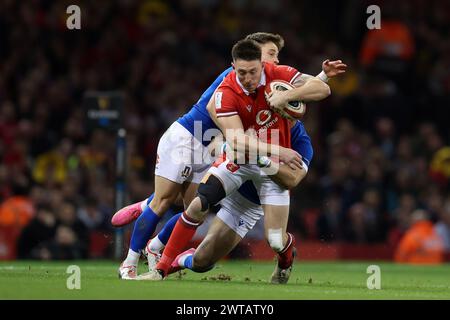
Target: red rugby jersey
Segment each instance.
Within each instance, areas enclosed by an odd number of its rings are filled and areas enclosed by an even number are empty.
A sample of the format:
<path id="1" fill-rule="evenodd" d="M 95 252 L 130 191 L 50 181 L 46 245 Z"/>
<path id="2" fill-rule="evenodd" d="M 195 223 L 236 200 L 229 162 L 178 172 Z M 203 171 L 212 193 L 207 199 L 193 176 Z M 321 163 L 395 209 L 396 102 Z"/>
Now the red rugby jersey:
<path id="1" fill-rule="evenodd" d="M 260 84 L 255 93 L 249 94 L 242 86 L 239 82 L 235 70 L 228 74 L 215 92 L 215 105 L 216 113 L 218 118 L 228 116 L 239 115 L 243 124 L 244 130 L 254 129 L 260 139 L 268 143 L 277 144 L 281 146 L 290 148 L 291 144 L 290 138 L 290 124 L 288 120 L 283 118 L 277 113 L 271 110 L 265 98 L 265 86 L 274 80 L 282 80 L 293 83 L 297 77 L 302 74 L 294 68 L 283 65 L 278 66 L 270 63 L 263 63 L 263 69 Z"/>

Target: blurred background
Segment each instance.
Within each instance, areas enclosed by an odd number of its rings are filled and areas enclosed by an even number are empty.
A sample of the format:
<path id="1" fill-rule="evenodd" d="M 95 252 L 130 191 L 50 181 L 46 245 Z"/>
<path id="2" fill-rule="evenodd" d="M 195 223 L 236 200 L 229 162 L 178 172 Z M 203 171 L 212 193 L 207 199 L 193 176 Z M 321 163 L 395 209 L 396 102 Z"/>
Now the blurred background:
<path id="1" fill-rule="evenodd" d="M 340 59 L 349 66 L 346 74 L 330 81 L 332 96 L 323 102 L 310 105 L 304 123 L 312 139 L 315 153 L 306 179 L 292 192 L 289 231 L 296 234 L 301 257 L 319 259 L 371 258 L 394 259 L 401 239 L 410 231 L 418 228 L 427 249 L 439 240 L 441 252 L 450 252 L 450 2 L 433 0 L 390 1 L 206 0 L 165 1 L 161 0 L 71 1 L 29 0 L 25 1 L 1 0 L 0 5 L 0 259 L 68 259 L 112 257 L 114 233 L 109 221 L 114 211 L 114 175 L 116 142 L 114 136 L 102 130 L 87 130 L 82 105 L 83 94 L 89 90 L 119 90 L 125 92 L 125 127 L 127 131 L 127 204 L 142 200 L 153 192 L 153 174 L 158 140 L 169 125 L 190 108 L 209 85 L 230 63 L 230 51 L 233 43 L 248 34 L 259 31 L 278 33 L 284 37 L 286 44 L 280 55 L 280 61 L 312 75 L 320 73 L 322 61 Z M 259 224 L 232 255 L 239 257 L 271 258 Z M 67 30 L 66 7 L 75 3 L 81 7 L 81 30 Z M 368 30 L 366 8 L 373 4 L 381 6 L 381 30 Z"/>

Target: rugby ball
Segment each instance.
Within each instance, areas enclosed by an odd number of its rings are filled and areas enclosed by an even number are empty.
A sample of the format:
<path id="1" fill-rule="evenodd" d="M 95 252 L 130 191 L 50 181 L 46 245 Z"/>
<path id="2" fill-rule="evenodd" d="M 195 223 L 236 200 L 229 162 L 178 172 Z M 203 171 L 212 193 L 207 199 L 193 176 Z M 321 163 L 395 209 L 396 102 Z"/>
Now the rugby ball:
<path id="1" fill-rule="evenodd" d="M 279 114 L 284 117 L 292 120 L 301 119 L 306 112 L 306 104 L 302 101 L 290 101 L 281 109 L 272 109 Z M 273 80 L 270 84 L 266 86 L 265 90 L 266 98 L 275 90 L 284 91 L 290 90 L 294 88 L 294 86 L 288 82 L 283 80 Z"/>

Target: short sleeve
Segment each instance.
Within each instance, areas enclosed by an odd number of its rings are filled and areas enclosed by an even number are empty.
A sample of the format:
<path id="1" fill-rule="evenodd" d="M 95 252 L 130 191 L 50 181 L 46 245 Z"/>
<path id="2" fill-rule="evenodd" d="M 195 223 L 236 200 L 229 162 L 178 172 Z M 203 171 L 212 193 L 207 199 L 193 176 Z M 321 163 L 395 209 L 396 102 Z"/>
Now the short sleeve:
<path id="1" fill-rule="evenodd" d="M 275 67 L 274 71 L 275 77 L 275 79 L 280 79 L 288 82 L 292 84 L 293 84 L 298 77 L 302 74 L 296 69 L 292 67 L 284 65 L 280 65 Z"/>
<path id="2" fill-rule="evenodd" d="M 236 115 L 238 114 L 238 105 L 237 100 L 233 91 L 228 88 L 221 88 L 219 87 L 214 94 L 215 106 L 216 113 L 217 117 L 224 117 Z"/>

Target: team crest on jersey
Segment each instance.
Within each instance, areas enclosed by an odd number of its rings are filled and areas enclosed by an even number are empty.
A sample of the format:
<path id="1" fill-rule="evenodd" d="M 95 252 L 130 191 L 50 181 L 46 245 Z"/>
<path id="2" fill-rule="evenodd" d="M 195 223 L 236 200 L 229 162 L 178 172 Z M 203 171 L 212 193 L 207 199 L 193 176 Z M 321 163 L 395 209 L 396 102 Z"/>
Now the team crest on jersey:
<path id="1" fill-rule="evenodd" d="M 244 225 L 245 222 L 244 221 L 242 218 L 240 218 L 238 224 L 240 226 Z"/>
<path id="2" fill-rule="evenodd" d="M 247 105 L 246 108 L 248 112 L 251 112 L 252 106 L 251 105 Z"/>
<path id="3" fill-rule="evenodd" d="M 230 161 L 226 166 L 227 169 L 232 173 L 236 172 L 240 167 L 239 165 L 235 163 Z"/>
<path id="4" fill-rule="evenodd" d="M 269 110 L 262 110 L 258 112 L 256 116 L 256 121 L 258 125 L 262 126 L 271 120 L 272 114 L 273 113 Z"/>

